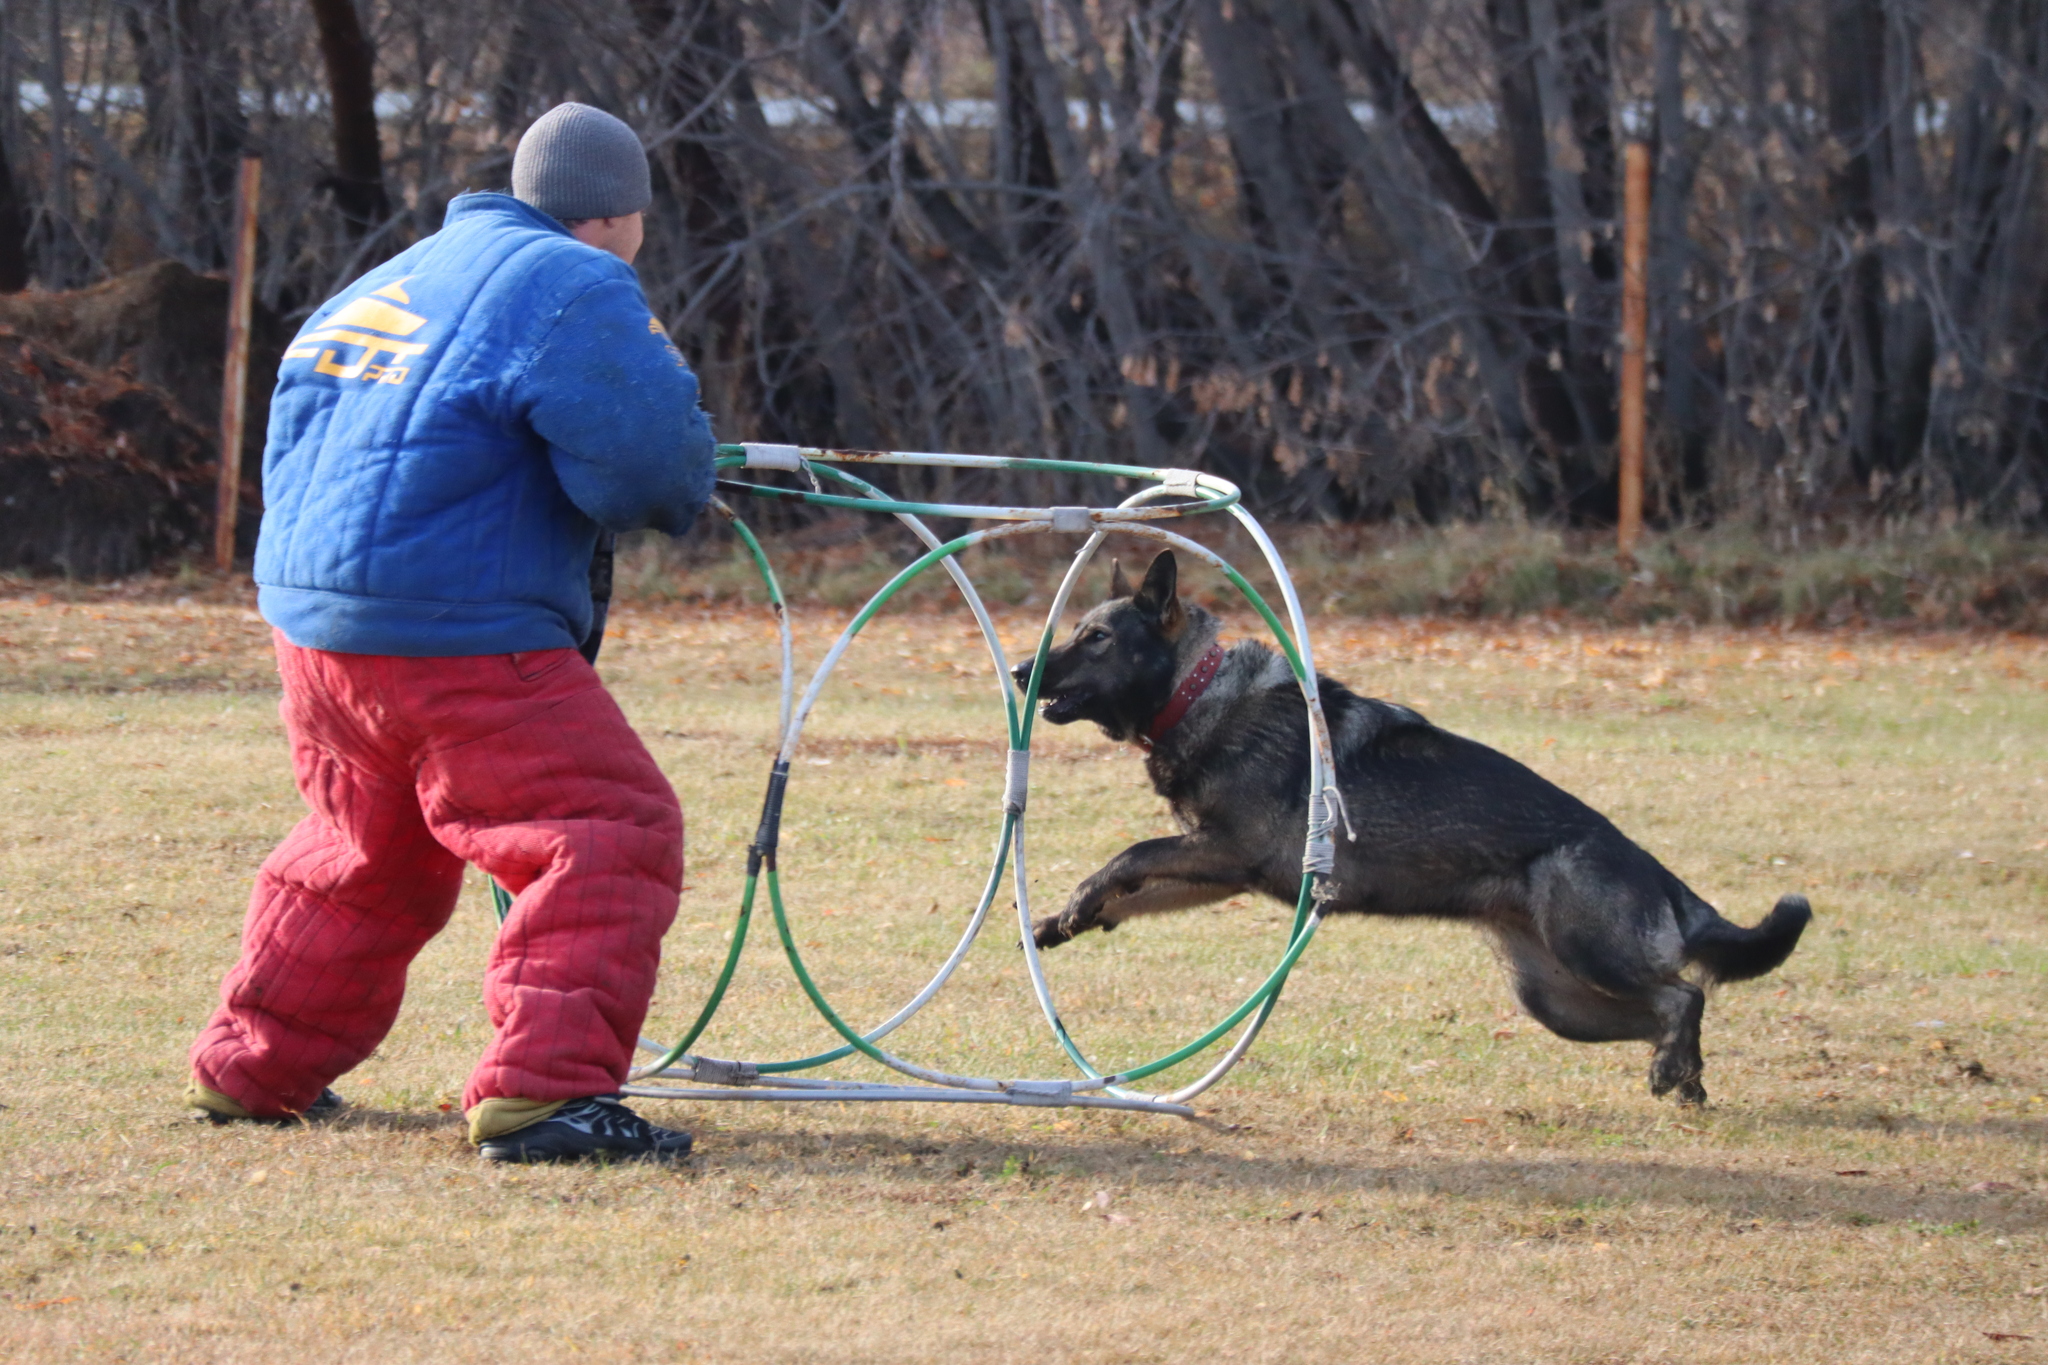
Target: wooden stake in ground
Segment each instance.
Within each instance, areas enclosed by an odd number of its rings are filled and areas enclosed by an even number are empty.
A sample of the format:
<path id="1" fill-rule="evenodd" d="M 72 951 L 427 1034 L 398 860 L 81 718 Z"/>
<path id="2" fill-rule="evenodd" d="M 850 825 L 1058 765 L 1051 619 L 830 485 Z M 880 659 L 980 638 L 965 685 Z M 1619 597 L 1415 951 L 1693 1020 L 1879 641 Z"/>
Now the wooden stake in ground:
<path id="1" fill-rule="evenodd" d="M 1623 561 L 1632 560 L 1641 529 L 1643 497 L 1643 467 L 1646 417 L 1647 271 L 1650 204 L 1650 153 L 1645 143 L 1633 142 L 1627 145 L 1622 287 L 1622 322 L 1619 421 L 1619 496 L 1617 554 Z"/>
<path id="2" fill-rule="evenodd" d="M 219 425 L 220 450 L 214 550 L 217 569 L 227 572 L 234 562 L 246 396 L 257 223 L 257 208 L 262 166 L 259 156 L 246 156 L 241 160 L 237 184 L 235 242 L 231 270 L 222 402 Z"/>

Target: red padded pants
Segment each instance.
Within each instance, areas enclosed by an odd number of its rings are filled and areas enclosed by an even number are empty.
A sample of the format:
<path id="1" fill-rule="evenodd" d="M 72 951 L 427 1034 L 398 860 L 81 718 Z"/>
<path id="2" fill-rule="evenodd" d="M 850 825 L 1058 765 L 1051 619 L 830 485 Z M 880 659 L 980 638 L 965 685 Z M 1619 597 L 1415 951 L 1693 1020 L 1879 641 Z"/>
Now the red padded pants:
<path id="1" fill-rule="evenodd" d="M 655 984 L 661 941 L 677 910 L 683 863 L 683 819 L 674 792 L 592 669 L 574 649 L 453 659 L 350 655 L 297 648 L 278 635 L 276 644 L 297 785 L 311 812 L 263 864 L 251 899 L 238 963 L 222 982 L 222 1004 L 191 1050 L 194 1078 L 263 1117 L 298 1112 L 381 1043 L 398 1013 L 409 963 L 453 913 L 466 861 L 476 863 L 517 898 L 488 961 L 483 998 L 496 1036 L 466 1084 L 464 1110 L 489 1097 L 551 1101 L 610 1092 L 622 1084 Z"/>

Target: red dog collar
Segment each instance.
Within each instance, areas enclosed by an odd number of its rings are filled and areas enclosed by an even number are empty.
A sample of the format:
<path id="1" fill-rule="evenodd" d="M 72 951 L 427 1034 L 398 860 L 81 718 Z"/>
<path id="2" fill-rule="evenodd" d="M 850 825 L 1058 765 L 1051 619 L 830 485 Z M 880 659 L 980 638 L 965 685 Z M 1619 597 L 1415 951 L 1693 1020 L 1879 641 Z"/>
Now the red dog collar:
<path id="1" fill-rule="evenodd" d="M 1211 683 L 1225 656 L 1225 651 L 1221 643 L 1213 645 L 1175 691 L 1165 708 L 1154 718 L 1140 742 L 1143 747 L 1149 748 L 1174 728 Z"/>

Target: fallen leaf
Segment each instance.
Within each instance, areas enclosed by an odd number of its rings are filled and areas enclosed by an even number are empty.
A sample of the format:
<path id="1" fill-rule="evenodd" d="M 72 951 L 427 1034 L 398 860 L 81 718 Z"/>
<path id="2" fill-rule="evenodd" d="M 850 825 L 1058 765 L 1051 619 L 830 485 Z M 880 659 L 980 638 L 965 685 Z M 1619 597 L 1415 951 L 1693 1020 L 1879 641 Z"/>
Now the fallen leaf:
<path id="1" fill-rule="evenodd" d="M 78 1296 L 72 1295 L 58 1298 L 47 1299 L 13 1305 L 17 1311 L 31 1311 L 80 1301 Z"/>
<path id="2" fill-rule="evenodd" d="M 1988 1331 L 1983 1331 L 1981 1334 L 1994 1341 L 2030 1341 L 2035 1340 L 2033 1336 L 2025 1334 Z"/>
<path id="3" fill-rule="evenodd" d="M 1859 1169 L 1850 1169 L 1838 1170 L 1834 1172 L 1837 1176 L 1852 1177 L 1868 1176 L 1871 1172 L 1867 1169 Z"/>
<path id="4" fill-rule="evenodd" d="M 1408 1097 L 1402 1092 L 1384 1089 L 1380 1092 L 1383 1098 L 1390 1102 L 1397 1103 L 1407 1103 Z"/>
<path id="5" fill-rule="evenodd" d="M 269 1174 L 267 1170 L 259 1169 L 250 1173 L 246 1178 L 246 1183 L 252 1185 L 262 1184 L 268 1180 Z"/>
<path id="6" fill-rule="evenodd" d="M 1491 1037 L 1496 1041 L 1506 1041 L 1517 1037 L 1517 1031 L 1512 1028 L 1501 1028 L 1492 1031 Z"/>
<path id="7" fill-rule="evenodd" d="M 1674 1124 L 1673 1126 L 1679 1131 L 1691 1134 L 1700 1135 L 1710 1134 L 1711 1130 L 1682 1124 Z"/>
<path id="8" fill-rule="evenodd" d="M 1124 1225 L 1133 1224 L 1136 1220 L 1127 1215 L 1114 1212 L 1110 1212 L 1103 1215 L 1105 1221 L 1112 1224 Z"/>
<path id="9" fill-rule="evenodd" d="M 1978 1182 L 1968 1187 L 1968 1192 L 1977 1193 L 1990 1193 L 2021 1192 L 2023 1187 L 2009 1182 L 1992 1180 Z"/>

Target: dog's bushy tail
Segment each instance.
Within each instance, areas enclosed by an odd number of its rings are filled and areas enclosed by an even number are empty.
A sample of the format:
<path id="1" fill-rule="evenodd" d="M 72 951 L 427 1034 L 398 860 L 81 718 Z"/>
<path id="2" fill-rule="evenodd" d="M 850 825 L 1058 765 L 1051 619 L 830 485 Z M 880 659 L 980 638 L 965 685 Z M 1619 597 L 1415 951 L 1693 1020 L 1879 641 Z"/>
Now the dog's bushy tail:
<path id="1" fill-rule="evenodd" d="M 1716 982 L 1740 981 L 1765 975 L 1783 963 L 1795 949 L 1812 915 L 1810 904 L 1803 895 L 1785 894 L 1764 919 L 1753 928 L 1742 928 L 1710 911 L 1686 938 L 1686 958 L 1699 966 Z"/>

